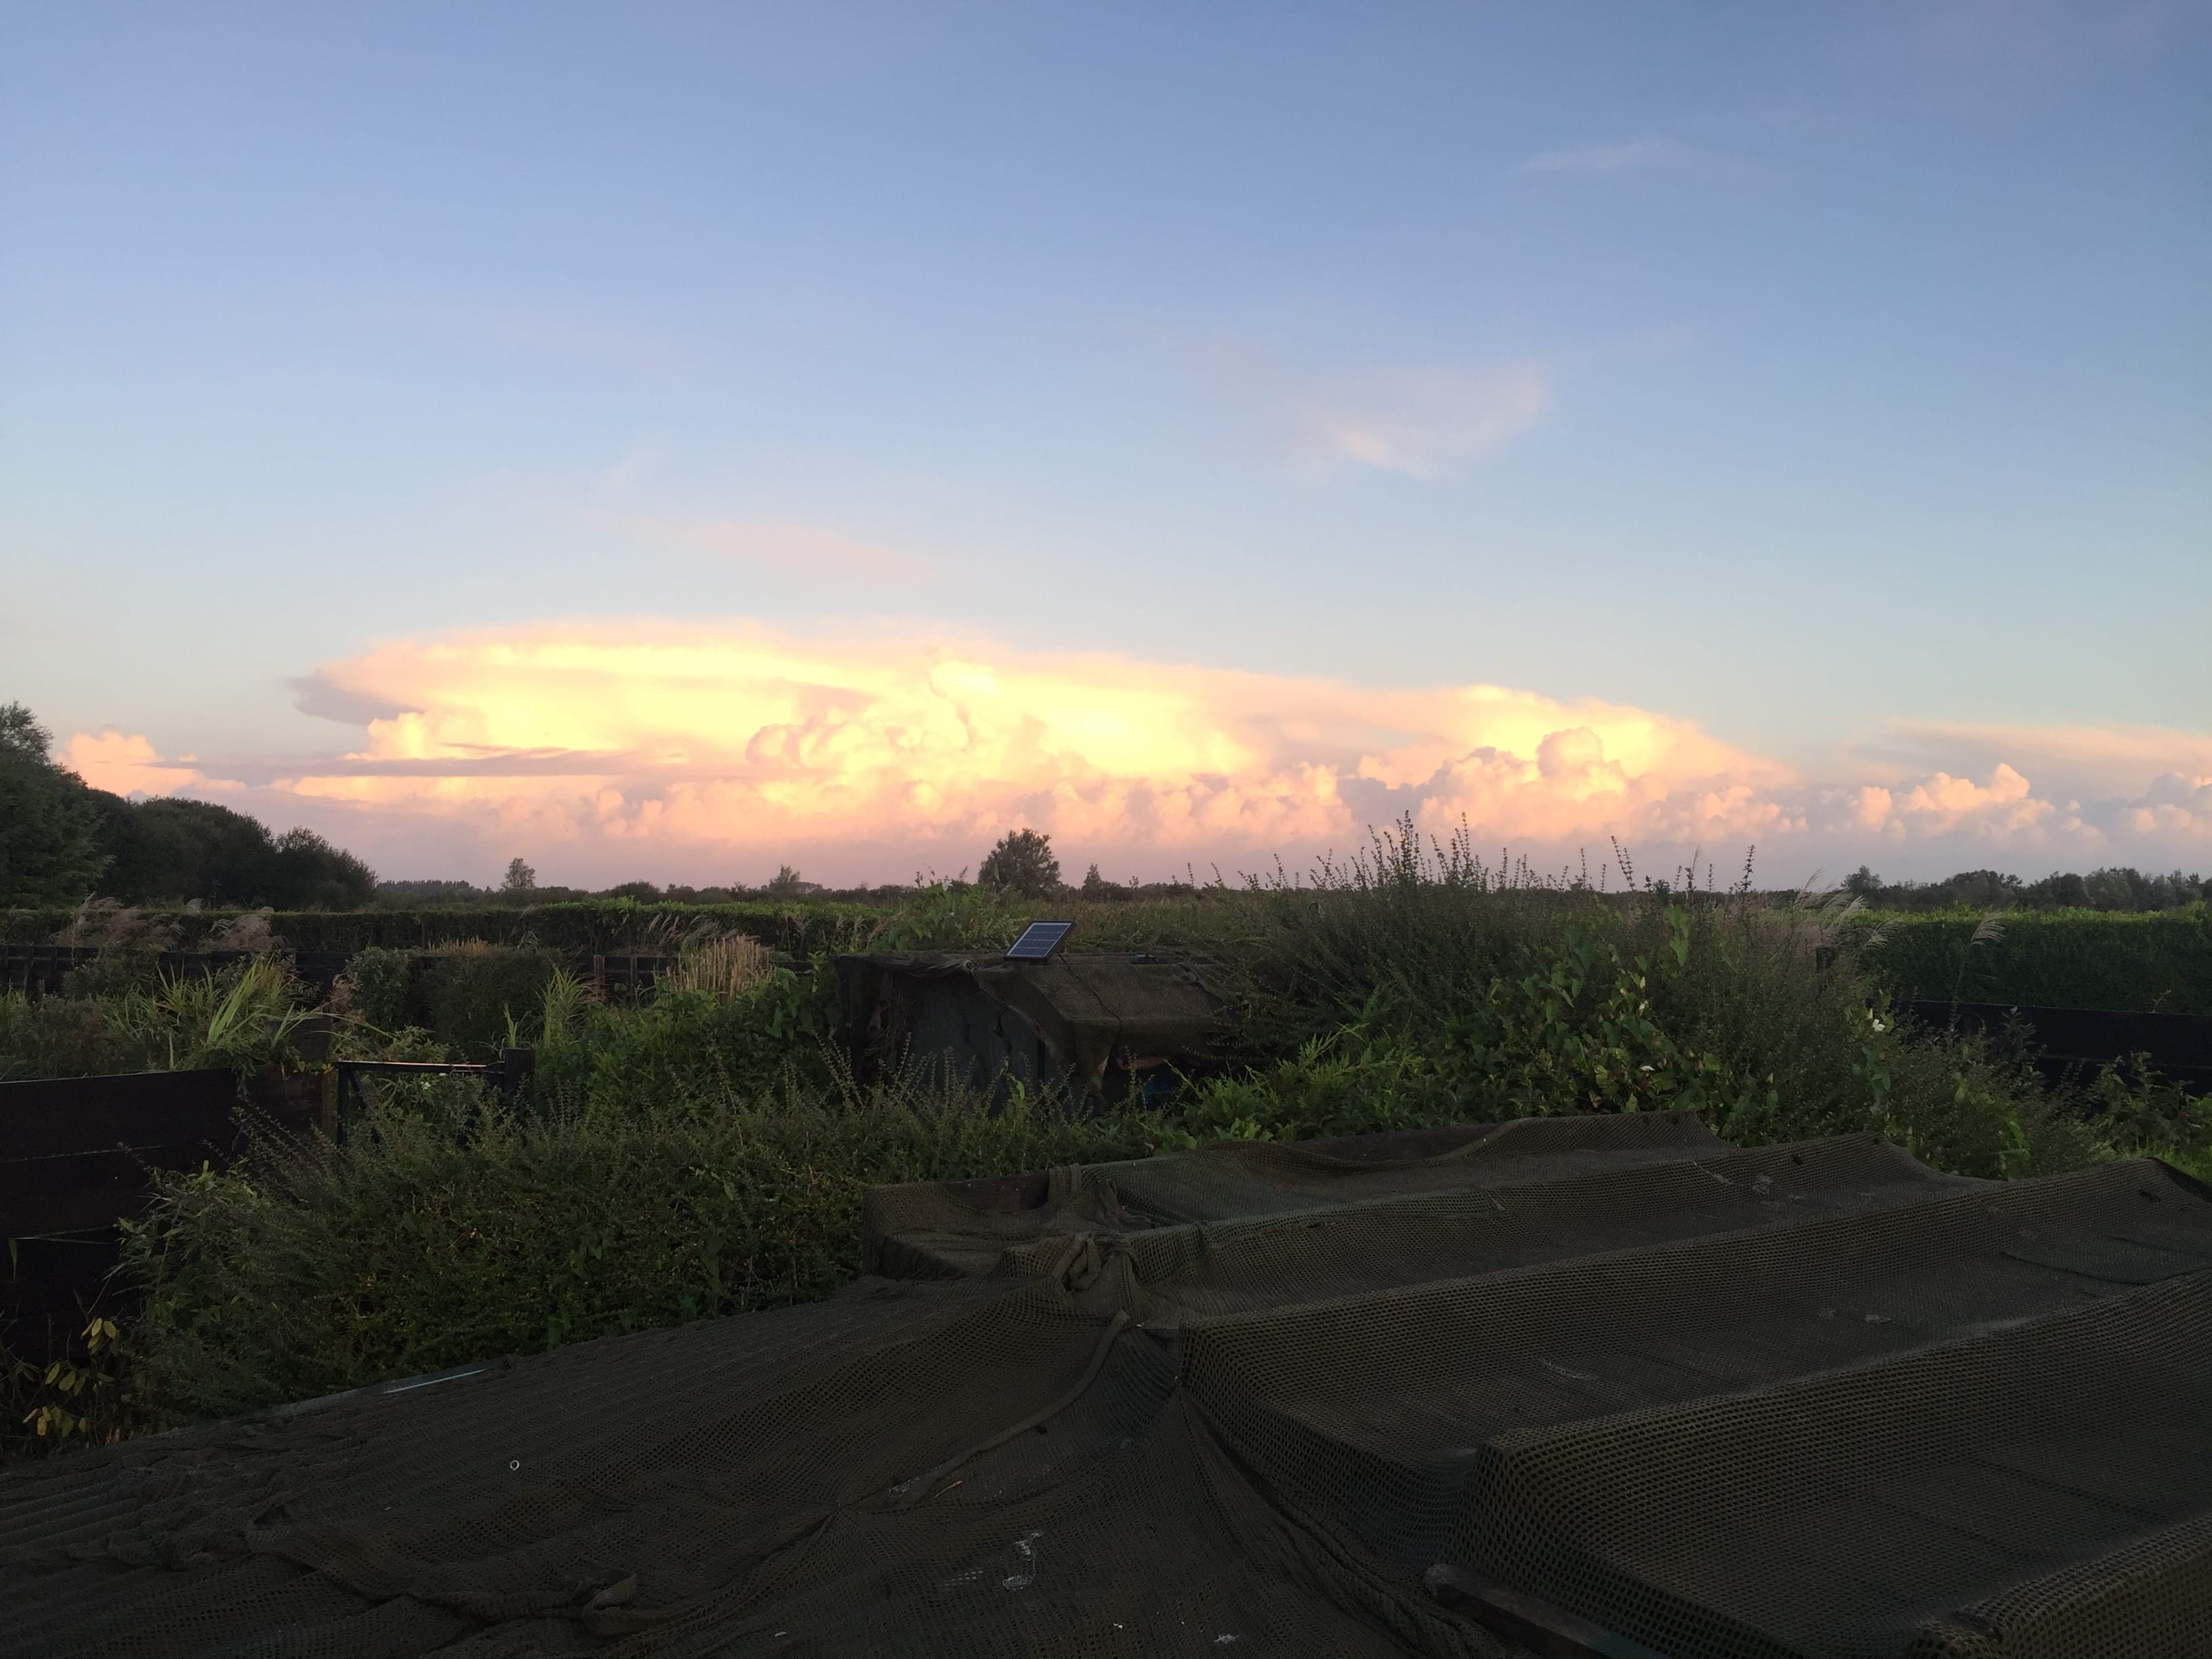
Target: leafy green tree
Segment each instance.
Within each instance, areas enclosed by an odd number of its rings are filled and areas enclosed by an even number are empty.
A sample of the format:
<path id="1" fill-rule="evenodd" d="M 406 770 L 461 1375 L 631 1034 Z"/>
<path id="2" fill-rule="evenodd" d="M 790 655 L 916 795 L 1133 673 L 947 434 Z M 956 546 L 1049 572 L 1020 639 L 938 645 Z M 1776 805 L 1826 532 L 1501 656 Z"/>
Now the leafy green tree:
<path id="1" fill-rule="evenodd" d="M 224 906 L 268 904 L 284 909 L 351 909 L 372 903 L 375 897 L 375 875 L 362 860 L 310 830 L 296 828 L 276 837 L 256 818 L 215 803 L 161 797 L 135 803 L 95 791 L 102 821 L 101 836 L 113 860 L 102 888 L 106 894 L 132 905 L 189 900 Z"/>
<path id="2" fill-rule="evenodd" d="M 978 885 L 1026 898 L 1041 899 L 1056 895 L 1062 886 L 1059 864 L 1051 849 L 1049 836 L 1025 829 L 1009 833 L 994 846 L 978 870 Z"/>
<path id="3" fill-rule="evenodd" d="M 104 886 L 107 894 L 133 905 L 195 899 L 217 905 L 250 905 L 269 899 L 274 845 L 266 828 L 254 817 L 215 803 L 167 797 L 132 803 L 109 794 L 102 797 L 105 840 L 114 858 Z"/>
<path id="4" fill-rule="evenodd" d="M 537 873 L 534 868 L 520 856 L 511 859 L 501 883 L 501 892 L 509 895 L 527 895 L 538 887 Z"/>
<path id="5" fill-rule="evenodd" d="M 70 902 L 94 892 L 134 905 L 194 899 L 217 905 L 271 904 L 283 908 L 355 908 L 374 902 L 376 877 L 365 863 L 312 830 L 297 828 L 275 837 L 257 818 L 214 803 L 166 797 L 135 802 L 93 788 L 50 759 L 51 735 L 21 704 L 0 705 L 0 903 Z"/>
<path id="6" fill-rule="evenodd" d="M 363 908 L 374 901 L 376 881 L 374 872 L 355 854 L 337 847 L 312 830 L 296 827 L 274 840 L 270 861 L 270 874 L 264 896 L 281 910 L 343 910 Z"/>
<path id="7" fill-rule="evenodd" d="M 109 860 L 98 839 L 101 820 L 91 792 L 76 775 L 55 764 L 50 756 L 52 736 L 21 703 L 0 704 L 0 903 L 31 904 L 80 899 L 91 893 Z"/>

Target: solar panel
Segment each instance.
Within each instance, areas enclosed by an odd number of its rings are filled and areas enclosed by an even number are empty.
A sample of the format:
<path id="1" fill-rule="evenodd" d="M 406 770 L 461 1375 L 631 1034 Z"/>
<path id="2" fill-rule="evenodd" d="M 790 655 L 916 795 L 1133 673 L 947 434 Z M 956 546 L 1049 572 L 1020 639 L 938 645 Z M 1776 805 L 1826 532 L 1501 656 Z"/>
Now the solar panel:
<path id="1" fill-rule="evenodd" d="M 1074 924 L 1066 921 L 1036 921 L 1028 925 L 1006 954 L 1008 960 L 1042 961 L 1048 959 L 1072 930 Z"/>

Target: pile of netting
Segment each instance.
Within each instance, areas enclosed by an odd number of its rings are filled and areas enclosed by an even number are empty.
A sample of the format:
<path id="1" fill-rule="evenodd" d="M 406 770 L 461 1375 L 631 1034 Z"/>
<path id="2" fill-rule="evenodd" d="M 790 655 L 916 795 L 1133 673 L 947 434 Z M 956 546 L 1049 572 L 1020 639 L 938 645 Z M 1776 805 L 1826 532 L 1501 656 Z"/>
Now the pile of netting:
<path id="1" fill-rule="evenodd" d="M 1739 1151 L 1685 1115 L 1548 1119 L 1296 1146 L 1257 1145 L 981 1182 L 878 1189 L 867 1203 L 869 1274 L 833 1301 L 576 1347 L 53 1461 L 0 1480 L 0 1651 L 28 1655 L 1511 1655 L 2127 1656 L 2212 1652 L 2212 1191 L 2147 1159 L 2002 1185 L 1939 1176 L 1871 1135 Z"/>

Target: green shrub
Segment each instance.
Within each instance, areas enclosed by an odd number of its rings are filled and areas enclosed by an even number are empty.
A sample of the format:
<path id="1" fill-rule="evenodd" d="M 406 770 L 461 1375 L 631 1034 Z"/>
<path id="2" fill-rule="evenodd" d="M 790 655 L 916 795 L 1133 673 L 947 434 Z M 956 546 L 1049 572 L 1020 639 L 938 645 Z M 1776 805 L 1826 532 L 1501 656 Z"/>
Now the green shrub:
<path id="1" fill-rule="evenodd" d="M 537 1097 L 647 1114 L 671 1101 L 691 1099 L 750 1100 L 785 1089 L 793 1080 L 822 1090 L 832 1084 L 830 1042 L 834 1002 L 820 994 L 830 978 L 779 970 L 742 994 L 721 998 L 703 991 L 667 991 L 640 1005 L 603 1004 L 588 997 L 573 979 L 556 979 L 544 1000 L 534 1089 Z"/>
<path id="2" fill-rule="evenodd" d="M 1596 915 L 1572 921 L 1547 946 L 1522 941 L 1497 960 L 1518 970 L 1495 974 L 1478 991 L 1459 981 L 1478 950 L 1428 957 L 1441 978 L 1425 986 L 1407 973 L 1377 985 L 1354 1021 L 1308 1040 L 1292 1061 L 1210 1081 L 1194 1091 L 1180 1119 L 1193 1137 L 1295 1139 L 1528 1115 L 1679 1108 L 1722 1115 L 1731 1103 L 1729 1076 L 1716 1057 L 1685 1047 L 1654 1017 L 1653 978 L 1680 971 L 1688 949 L 1689 917 L 1672 910 L 1665 952 L 1658 958 L 1625 955 L 1622 939 L 1605 936 Z"/>
<path id="3" fill-rule="evenodd" d="M 131 1048 L 110 1025 L 108 1003 L 96 997 L 50 996 L 32 1000 L 17 991 L 0 992 L 0 1080 L 110 1074 L 131 1069 Z"/>
<path id="4" fill-rule="evenodd" d="M 538 1037 L 539 1013 L 547 987 L 562 968 L 561 957 L 550 949 L 532 945 L 502 946 L 471 942 L 441 955 L 420 975 L 417 989 L 425 1027 L 464 1060 L 480 1061 L 495 1057 L 500 1048 L 513 1042 L 532 1045 Z"/>
<path id="5" fill-rule="evenodd" d="M 416 1021 L 411 1002 L 413 968 L 416 952 L 403 948 L 373 946 L 356 951 L 347 963 L 343 977 L 348 1009 L 355 1017 L 380 1031 L 393 1032 Z"/>
<path id="6" fill-rule="evenodd" d="M 2072 1167 L 2103 1154 L 2081 1106 L 2049 1091 L 2023 1057 L 1947 1034 L 1904 1032 L 1853 953 L 1849 912 L 1831 901 L 1777 908 L 1744 895 L 1622 896 L 1500 880 L 1462 846 L 1424 849 L 1403 825 L 1347 866 L 1323 868 L 1312 884 L 1267 889 L 1269 929 L 1248 955 L 1246 1042 L 1258 1065 L 1197 1089 L 1186 1110 L 1191 1133 L 1284 1138 L 1565 1111 L 1680 1106 L 1701 1111 L 1725 1138 L 1745 1144 L 1877 1129 L 1890 1133 L 1937 1167 L 1986 1177 Z M 1267 1061 L 1294 1043 L 1295 1059 Z"/>

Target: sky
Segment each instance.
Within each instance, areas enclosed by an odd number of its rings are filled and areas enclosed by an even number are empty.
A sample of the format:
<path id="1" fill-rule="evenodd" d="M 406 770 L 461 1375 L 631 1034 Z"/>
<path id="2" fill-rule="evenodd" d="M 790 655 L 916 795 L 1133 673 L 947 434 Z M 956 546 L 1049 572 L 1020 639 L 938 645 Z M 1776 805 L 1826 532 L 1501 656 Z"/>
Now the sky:
<path id="1" fill-rule="evenodd" d="M 331 835 L 390 877 L 490 879 L 521 855 L 549 882 L 761 882 L 785 864 L 836 884 L 957 873 L 1016 826 L 1115 880 L 1303 864 L 1399 816 L 1553 866 L 1623 840 L 1646 872 L 1699 856 L 1778 886 L 1869 865 L 1893 879 L 1966 869 L 2212 868 L 2212 7 L 2182 3 L 911 5 L 34 5 L 0 0 L 0 698 L 28 703 L 88 781 L 134 794 L 184 793 Z"/>

